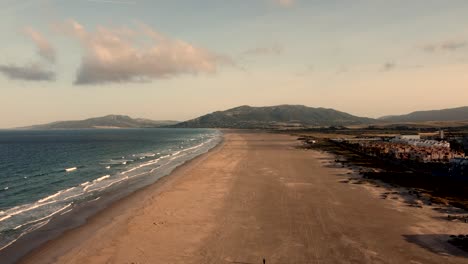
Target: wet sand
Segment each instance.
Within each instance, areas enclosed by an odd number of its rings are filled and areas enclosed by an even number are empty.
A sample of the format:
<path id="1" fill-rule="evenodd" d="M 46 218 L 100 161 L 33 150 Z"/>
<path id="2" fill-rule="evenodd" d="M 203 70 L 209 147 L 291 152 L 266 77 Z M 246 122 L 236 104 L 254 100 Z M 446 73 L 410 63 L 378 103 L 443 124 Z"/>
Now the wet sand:
<path id="1" fill-rule="evenodd" d="M 83 226 L 67 232 L 59 238 L 49 242 L 23 258 L 21 263 L 239 263 L 262 263 L 262 257 L 271 263 L 468 263 L 468 255 L 445 242 L 449 234 L 468 233 L 468 224 L 447 221 L 428 208 L 417 208 L 400 205 L 397 200 L 378 199 L 378 189 L 368 186 L 341 183 L 350 175 L 348 169 L 333 167 L 333 157 L 324 153 L 296 148 L 299 143 L 295 137 L 285 135 L 254 133 L 240 133 L 226 131 L 224 142 L 217 148 L 181 167 L 162 180 L 114 204 L 92 218 Z"/>

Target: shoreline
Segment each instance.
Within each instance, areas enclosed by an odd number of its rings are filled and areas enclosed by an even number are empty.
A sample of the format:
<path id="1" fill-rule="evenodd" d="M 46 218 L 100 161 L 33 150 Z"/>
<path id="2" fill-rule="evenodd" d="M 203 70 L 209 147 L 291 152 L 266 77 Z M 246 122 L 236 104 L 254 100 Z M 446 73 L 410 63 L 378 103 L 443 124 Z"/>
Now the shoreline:
<path id="1" fill-rule="evenodd" d="M 18 263 L 91 263 L 261 263 L 263 257 L 269 263 L 421 263 L 465 263 L 468 255 L 443 241 L 455 228 L 468 231 L 465 224 L 450 222 L 435 218 L 428 211 L 399 205 L 393 200 L 381 200 L 374 186 L 347 184 L 342 183 L 348 176 L 349 169 L 336 166 L 333 155 L 312 150 L 300 149 L 296 136 L 253 132 L 225 131 L 223 141 L 210 151 L 180 166 L 167 177 L 120 200 L 91 218 L 81 227 L 68 231 L 58 238 L 50 241 L 21 259 Z"/>
<path id="2" fill-rule="evenodd" d="M 183 167 L 187 166 L 206 155 L 220 148 L 224 141 L 224 137 L 223 133 L 220 129 L 221 133 L 219 142 L 214 147 L 203 153 L 178 165 L 168 173 L 161 176 L 152 183 L 134 188 L 136 189 L 127 190 L 121 189 L 117 191 L 107 191 L 100 197 L 99 201 L 95 200 L 88 201 L 71 211 L 52 219 L 42 227 L 17 239 L 14 243 L 0 251 L 0 263 L 19 263 L 30 255 L 51 243 L 70 233 L 77 232 L 82 228 L 87 226 L 108 211 L 110 211 L 119 204 L 142 192 L 148 192 L 148 189 L 159 188 L 171 180 L 170 177 Z M 142 183 L 132 183 L 137 186 Z M 47 237 L 48 238 L 44 238 L 44 231 Z"/>

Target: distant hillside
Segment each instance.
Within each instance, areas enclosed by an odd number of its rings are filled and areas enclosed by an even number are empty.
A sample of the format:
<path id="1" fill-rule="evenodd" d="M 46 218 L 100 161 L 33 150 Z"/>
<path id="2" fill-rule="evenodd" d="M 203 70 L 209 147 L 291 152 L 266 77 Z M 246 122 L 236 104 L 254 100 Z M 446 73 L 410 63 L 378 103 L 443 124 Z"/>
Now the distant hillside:
<path id="1" fill-rule="evenodd" d="M 175 125 L 172 127 L 195 128 L 261 128 L 283 126 L 340 126 L 358 124 L 366 124 L 374 122 L 375 120 L 368 118 L 357 117 L 349 114 L 331 109 L 306 107 L 301 105 L 279 105 L 281 106 L 261 107 L 242 106 L 224 111 L 220 111 L 209 114 L 184 122 Z"/>
<path id="2" fill-rule="evenodd" d="M 421 111 L 413 112 L 409 114 L 396 116 L 390 116 L 382 117 L 378 120 L 381 120 L 391 122 L 416 122 L 439 121 L 459 121 L 468 120 L 468 105 L 467 107 L 463 107 L 447 109 L 439 110 Z"/>
<path id="3" fill-rule="evenodd" d="M 23 129 L 73 129 L 96 128 L 151 128 L 172 125 L 179 122 L 173 121 L 155 121 L 147 119 L 134 119 L 128 116 L 120 115 L 107 115 L 107 116 L 74 121 L 60 121 L 47 124 L 37 125 L 32 126 L 28 127 L 24 127 Z"/>

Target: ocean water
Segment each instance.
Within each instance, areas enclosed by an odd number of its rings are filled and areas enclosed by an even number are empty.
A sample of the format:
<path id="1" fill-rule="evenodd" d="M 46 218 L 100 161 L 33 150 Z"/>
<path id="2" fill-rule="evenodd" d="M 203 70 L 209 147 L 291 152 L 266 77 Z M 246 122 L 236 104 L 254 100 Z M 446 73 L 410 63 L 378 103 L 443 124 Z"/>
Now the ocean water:
<path id="1" fill-rule="evenodd" d="M 106 197 L 109 193 L 140 188 L 154 182 L 161 177 L 166 175 L 176 167 L 216 146 L 221 140 L 221 134 L 218 130 L 198 129 L 100 129 L 94 130 L 16 131 L 0 131 L 0 252 L 22 237 L 46 225 L 54 218 L 68 214 L 84 203 L 92 203 Z"/>

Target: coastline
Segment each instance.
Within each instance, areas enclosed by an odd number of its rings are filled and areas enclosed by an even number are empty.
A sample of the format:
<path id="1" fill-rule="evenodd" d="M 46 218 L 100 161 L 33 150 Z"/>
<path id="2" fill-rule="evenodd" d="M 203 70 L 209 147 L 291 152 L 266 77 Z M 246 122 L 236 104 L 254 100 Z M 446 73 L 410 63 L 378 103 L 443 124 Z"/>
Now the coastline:
<path id="1" fill-rule="evenodd" d="M 46 225 L 24 236 L 19 238 L 11 245 L 0 251 L 0 263 L 17 263 L 29 255 L 66 235 L 70 233 L 76 232 L 94 221 L 107 211 L 111 211 L 116 206 L 120 203 L 142 192 L 148 192 L 148 188 L 158 188 L 170 180 L 169 178 L 184 166 L 189 166 L 189 164 L 218 149 L 223 143 L 223 136 L 221 132 L 219 141 L 215 146 L 188 160 L 183 161 L 182 164 L 176 166 L 168 172 L 164 172 L 153 182 L 149 184 L 143 183 L 147 180 L 131 184 L 131 188 L 114 191 L 108 191 L 98 199 L 89 201 L 70 211 L 51 219 Z"/>
<path id="2" fill-rule="evenodd" d="M 349 169 L 337 167 L 331 155 L 317 151 L 300 149 L 295 136 L 249 132 L 224 131 L 224 141 L 207 153 L 199 156 L 174 170 L 170 177 L 164 177 L 155 183 L 120 200 L 89 219 L 85 225 L 69 231 L 27 255 L 18 263 L 228 263 L 260 263 L 263 257 L 270 263 L 465 263 L 468 255 L 442 241 L 453 227 L 467 229 L 465 224 L 451 222 L 447 223 L 428 214 L 420 214 L 419 208 L 394 206 L 394 200 L 380 200 L 370 186 L 342 184 L 348 176 Z"/>

